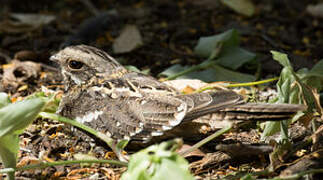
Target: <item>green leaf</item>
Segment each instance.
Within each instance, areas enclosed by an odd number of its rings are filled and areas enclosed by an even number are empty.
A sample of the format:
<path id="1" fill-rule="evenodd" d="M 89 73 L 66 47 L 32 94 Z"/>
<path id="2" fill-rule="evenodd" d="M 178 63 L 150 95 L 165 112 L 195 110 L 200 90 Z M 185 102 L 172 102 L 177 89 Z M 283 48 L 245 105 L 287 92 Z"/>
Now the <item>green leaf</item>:
<path id="1" fill-rule="evenodd" d="M 126 68 L 126 69 L 130 71 L 137 72 L 141 72 L 137 67 L 130 65 L 124 67 Z"/>
<path id="2" fill-rule="evenodd" d="M 180 180 L 185 180 L 192 179 L 192 177 L 187 169 L 188 168 L 188 164 L 183 168 L 176 163 L 176 160 L 175 162 L 172 160 L 166 159 L 162 159 L 162 161 L 158 171 L 156 173 L 152 179 L 165 180 L 173 179 Z M 181 162 L 181 164 L 183 163 L 185 162 Z"/>
<path id="3" fill-rule="evenodd" d="M 214 74 L 216 78 L 216 81 L 223 81 L 240 82 L 251 82 L 256 80 L 256 77 L 252 75 L 229 70 L 220 66 L 214 65 L 212 69 Z"/>
<path id="4" fill-rule="evenodd" d="M 6 168 L 16 168 L 17 155 L 19 148 L 19 142 L 18 135 L 23 132 L 24 129 L 33 121 L 44 106 L 46 102 L 45 99 L 41 98 L 34 97 L 26 100 L 4 106 L 0 110 L 0 156 L 3 163 Z M 12 173 L 8 173 L 10 179 L 14 179 L 14 172 L 10 172 Z"/>
<path id="5" fill-rule="evenodd" d="M 175 79 L 199 79 L 206 82 L 222 81 L 243 82 L 248 82 L 256 80 L 254 76 L 247 74 L 237 72 L 233 71 L 227 69 L 217 65 L 214 65 L 209 68 L 205 70 L 201 71 L 196 71 L 188 73 L 177 78 Z M 177 73 L 183 71 L 188 68 L 190 68 L 188 66 L 174 65 L 164 71 L 160 74 L 168 77 L 172 76 Z"/>
<path id="6" fill-rule="evenodd" d="M 174 64 L 176 65 L 173 65 L 166 69 L 157 76 L 164 76 L 169 77 L 174 75 L 178 73 L 183 71 L 188 68 L 192 66 L 183 66 L 179 64 Z"/>
<path id="7" fill-rule="evenodd" d="M 197 65 L 188 67 L 183 67 L 180 65 L 174 65 L 159 74 L 169 77 L 166 79 L 170 80 L 175 79 L 179 77 L 184 78 L 197 78 L 204 81 L 218 81 L 216 80 L 222 77 L 214 75 L 217 74 L 214 69 L 219 69 L 216 67 L 214 67 L 216 64 L 221 65 L 227 68 L 235 70 L 237 69 L 247 62 L 255 60 L 256 56 L 255 54 L 243 49 L 239 47 L 239 36 L 237 30 L 232 29 L 217 35 L 205 37 L 201 37 L 197 45 L 194 50 L 195 54 L 208 59 Z M 225 77 L 220 80 L 232 80 L 237 79 L 237 82 L 244 82 L 254 79 L 251 75 L 237 74 L 235 75 L 244 75 L 240 77 L 232 77 L 231 75 L 234 74 L 230 72 L 229 78 L 226 77 L 227 73 L 224 73 Z"/>
<path id="8" fill-rule="evenodd" d="M 232 29 L 223 33 L 211 36 L 205 37 L 201 37 L 199 40 L 197 45 L 194 50 L 194 53 L 199 56 L 204 58 L 213 59 L 217 57 L 221 51 L 221 49 L 239 45 L 239 35 L 237 31 L 233 29 Z"/>
<path id="9" fill-rule="evenodd" d="M 277 51 L 272 51 L 274 50 L 270 51 L 272 53 L 273 57 L 273 59 L 279 62 L 283 67 L 287 67 L 290 68 L 292 67 L 289 61 L 287 54 L 281 53 Z"/>
<path id="10" fill-rule="evenodd" d="M 1 108 L 5 106 L 6 106 L 11 102 L 9 97 L 6 93 L 0 92 L 0 108 Z"/>
<path id="11" fill-rule="evenodd" d="M 274 59 L 284 66 L 278 81 L 276 85 L 278 92 L 278 102 L 283 103 L 297 103 L 295 104 L 305 103 L 308 107 L 307 112 L 304 114 L 311 116 L 311 112 L 316 108 L 316 104 L 314 96 L 311 88 L 322 88 L 322 80 L 321 76 L 323 63 L 320 62 L 314 66 L 312 70 L 308 71 L 305 69 L 300 70 L 297 75 L 293 69 L 286 54 L 274 51 L 271 51 Z M 283 122 L 271 122 L 267 123 L 264 131 L 262 135 L 262 139 L 267 136 L 275 133 L 281 130 L 281 137 L 286 140 L 287 138 L 288 126 L 292 121 L 290 120 Z M 297 121 L 294 117 L 293 121 Z M 278 128 L 278 124 L 281 126 Z"/>
<path id="12" fill-rule="evenodd" d="M 248 173 L 249 174 L 247 174 L 242 177 L 241 176 L 241 180 L 256 180 L 256 178 L 252 176 L 252 175 Z"/>
<path id="13" fill-rule="evenodd" d="M 255 11 L 255 7 L 251 0 L 221 0 L 221 2 L 232 9 L 236 12 L 238 13 L 249 17 L 253 15 Z"/>
<path id="14" fill-rule="evenodd" d="M 305 71 L 302 69 L 304 71 L 299 70 L 298 73 L 299 74 L 301 74 L 302 80 L 305 84 L 311 87 L 312 87 L 316 88 L 319 93 L 323 88 L 323 60 L 321 60 L 316 64 L 315 64 L 313 68 L 309 71 Z"/>
<path id="15" fill-rule="evenodd" d="M 281 130 L 280 127 L 280 122 L 274 121 L 267 121 L 269 122 L 265 122 L 265 128 L 263 132 L 262 131 L 261 140 L 263 141 L 266 139 L 264 138 L 270 136 L 280 131 Z"/>
<path id="16" fill-rule="evenodd" d="M 320 60 L 319 62 L 315 64 L 311 70 L 307 73 L 307 76 L 315 76 L 323 78 L 323 60 Z"/>
<path id="17" fill-rule="evenodd" d="M 34 99 L 29 99 L 8 105 L 0 109 L 0 138 L 6 135 L 11 134 L 17 134 L 21 133 L 24 129 L 26 127 L 33 121 L 44 106 L 46 102 L 43 99 L 39 98 L 32 98 Z"/>
<path id="18" fill-rule="evenodd" d="M 277 84 L 278 94 L 279 100 L 277 101 L 284 103 L 293 103 L 298 102 L 299 104 L 303 98 L 306 102 L 309 111 L 312 111 L 312 109 L 315 109 L 315 99 L 309 87 L 314 88 L 318 88 L 313 86 L 308 86 L 314 84 L 310 82 L 303 79 L 300 79 L 299 75 L 295 73 L 292 67 L 286 54 L 280 53 L 275 51 L 271 51 L 275 60 L 281 63 L 284 67 L 281 73 L 280 79 L 279 80 Z M 314 68 L 313 72 L 318 73 L 315 72 L 322 72 L 319 68 L 323 65 L 320 63 Z M 308 75 L 304 74 L 301 76 L 305 77 Z M 321 84 L 317 86 L 321 87 Z M 310 72 L 313 70 L 309 71 Z M 308 83 L 310 84 L 305 84 Z M 318 84 L 320 83 L 315 83 Z"/>
<path id="19" fill-rule="evenodd" d="M 291 96 L 292 92 L 295 96 L 296 94 L 291 91 L 292 84 L 294 83 L 296 79 L 292 67 L 286 54 L 281 53 L 276 51 L 271 51 L 274 60 L 278 61 L 284 67 L 281 72 L 279 79 L 276 85 L 278 93 L 278 97 L 277 101 L 281 103 L 290 103 L 291 100 L 295 100 L 296 99 Z M 286 138 L 286 134 L 288 131 L 288 125 L 284 124 L 281 123 L 283 122 L 266 122 L 266 125 L 261 137 L 262 140 L 266 137 L 274 134 L 280 131 L 281 131 L 281 137 L 285 139 Z"/>
<path id="20" fill-rule="evenodd" d="M 2 136 L 0 139 L 0 154 L 1 160 L 5 168 L 16 168 L 17 156 L 19 149 L 19 139 L 17 134 L 9 134 L 5 136 Z M 8 173 L 9 177 L 9 179 L 14 179 L 14 172 L 10 173 Z"/>
<path id="21" fill-rule="evenodd" d="M 184 158 L 180 156 L 175 152 L 170 150 L 173 145 L 177 142 L 173 141 L 162 142 L 160 145 L 153 145 L 138 152 L 132 155 L 129 162 L 128 169 L 121 177 L 122 180 L 153 180 L 151 179 L 158 180 L 180 179 L 187 180 L 193 180 L 193 176 L 189 172 L 188 167 L 189 169 L 188 162 Z"/>
<path id="22" fill-rule="evenodd" d="M 120 151 L 124 150 L 124 149 L 128 144 L 129 141 L 127 140 L 122 140 L 118 142 L 116 146 L 117 150 Z"/>
<path id="23" fill-rule="evenodd" d="M 241 48 L 236 46 L 237 47 L 226 48 L 220 53 L 219 58 L 217 58 L 216 62 L 221 65 L 230 69 L 235 70 L 242 66 L 244 64 L 250 61 L 255 60 L 256 56 L 257 55 L 253 53 Z"/>

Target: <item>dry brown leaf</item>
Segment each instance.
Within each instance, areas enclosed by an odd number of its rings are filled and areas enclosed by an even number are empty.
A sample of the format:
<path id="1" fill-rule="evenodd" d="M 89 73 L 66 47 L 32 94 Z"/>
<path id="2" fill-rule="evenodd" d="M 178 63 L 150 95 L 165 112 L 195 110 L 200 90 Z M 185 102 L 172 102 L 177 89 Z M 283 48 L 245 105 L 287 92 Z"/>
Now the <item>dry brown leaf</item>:
<path id="1" fill-rule="evenodd" d="M 130 52 L 135 49 L 139 47 L 144 44 L 143 43 L 142 38 L 140 32 L 136 26 L 132 25 L 127 25 L 122 31 L 119 37 L 115 39 L 114 43 L 113 44 L 113 51 L 116 53 L 125 53 Z"/>
<path id="2" fill-rule="evenodd" d="M 98 169 L 92 168 L 83 168 L 79 169 L 76 169 L 69 172 L 66 177 L 69 178 L 75 179 L 74 178 L 78 179 L 85 178 L 82 176 L 86 175 L 91 174 L 98 172 Z"/>
<path id="3" fill-rule="evenodd" d="M 22 62 L 18 60 L 12 60 L 10 64 L 3 65 L 3 77 L 2 82 L 1 82 L 4 88 L 6 88 L 10 86 L 14 88 L 15 89 L 24 81 L 30 78 L 36 78 L 40 71 L 41 71 L 41 67 L 40 64 L 32 62 L 33 61 L 26 61 Z"/>
<path id="4" fill-rule="evenodd" d="M 190 86 L 186 86 L 183 90 L 182 92 L 185 94 L 190 94 L 195 92 L 195 89 Z"/>
<path id="5" fill-rule="evenodd" d="M 25 157 L 24 157 L 17 163 L 17 167 L 22 167 L 27 165 L 36 164 L 40 163 L 41 161 L 37 158 L 31 156 L 27 156 Z"/>
<path id="6" fill-rule="evenodd" d="M 308 5 L 306 9 L 307 13 L 308 13 L 313 16 L 316 17 L 323 18 L 323 3 L 318 3 L 320 4 L 312 5 Z"/>

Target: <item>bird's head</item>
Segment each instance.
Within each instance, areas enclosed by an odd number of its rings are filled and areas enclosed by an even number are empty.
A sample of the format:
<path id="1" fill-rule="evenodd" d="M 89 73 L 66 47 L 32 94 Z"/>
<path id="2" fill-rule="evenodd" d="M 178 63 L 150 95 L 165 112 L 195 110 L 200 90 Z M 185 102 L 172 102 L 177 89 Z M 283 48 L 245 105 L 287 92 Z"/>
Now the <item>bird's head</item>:
<path id="1" fill-rule="evenodd" d="M 73 83 L 77 85 L 80 85 L 85 83 L 95 76 L 99 76 L 108 77 L 113 75 L 114 73 L 126 71 L 124 67 L 118 63 L 115 59 L 110 56 L 105 52 L 97 48 L 85 45 L 78 45 L 76 46 L 71 46 L 67 47 L 55 54 L 50 57 L 50 61 L 51 60 L 59 64 L 61 68 L 61 72 L 64 77 L 64 81 L 68 84 Z"/>

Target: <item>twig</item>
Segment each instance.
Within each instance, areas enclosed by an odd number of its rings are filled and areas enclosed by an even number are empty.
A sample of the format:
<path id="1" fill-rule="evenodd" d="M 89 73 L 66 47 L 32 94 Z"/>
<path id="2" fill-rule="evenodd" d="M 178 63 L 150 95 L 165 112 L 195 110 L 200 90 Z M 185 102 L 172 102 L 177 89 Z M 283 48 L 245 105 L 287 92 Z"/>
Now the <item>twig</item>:
<path id="1" fill-rule="evenodd" d="M 94 6 L 90 0 L 80 0 L 89 10 L 92 14 L 93 12 L 93 15 L 97 16 L 99 14 L 99 10 Z"/>
<path id="2" fill-rule="evenodd" d="M 65 161 L 47 162 L 43 162 L 38 164 L 28 165 L 22 167 L 14 168 L 8 168 L 0 169 L 0 174 L 3 173 L 7 173 L 11 172 L 28 170 L 33 169 L 43 169 L 48 167 L 65 165 L 78 164 L 83 163 L 87 163 L 91 164 L 96 163 L 105 163 L 120 166 L 127 166 L 128 164 L 124 162 L 112 160 L 73 160 L 69 161 Z"/>
<path id="3" fill-rule="evenodd" d="M 278 77 L 274 77 L 274 78 L 258 81 L 251 82 L 245 83 L 241 83 L 229 84 L 225 84 L 222 86 L 226 88 L 235 87 L 249 86 L 253 86 L 262 84 L 275 81 L 279 79 Z M 209 87 L 204 87 L 200 89 L 196 90 L 196 92 L 202 92 L 207 90 L 214 89 L 214 86 L 207 86 Z"/>
<path id="4" fill-rule="evenodd" d="M 211 135 L 205 138 L 197 143 L 191 147 L 184 151 L 179 152 L 180 155 L 184 156 L 191 152 L 195 151 L 194 150 L 199 148 L 210 141 L 219 136 L 227 132 L 232 129 L 232 126 L 228 126 L 230 127 L 225 127 L 217 131 Z"/>

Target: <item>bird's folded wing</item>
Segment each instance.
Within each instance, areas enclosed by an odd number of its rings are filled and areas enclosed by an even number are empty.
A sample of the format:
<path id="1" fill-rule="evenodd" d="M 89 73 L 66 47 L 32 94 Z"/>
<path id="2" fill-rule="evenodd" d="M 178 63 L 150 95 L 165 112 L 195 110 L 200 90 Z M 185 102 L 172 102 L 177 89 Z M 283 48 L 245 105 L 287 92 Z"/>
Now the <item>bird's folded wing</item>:
<path id="1" fill-rule="evenodd" d="M 229 106 L 235 105 L 242 102 L 241 96 L 231 91 L 219 91 L 221 92 L 205 93 L 201 93 L 185 95 L 171 96 L 150 96 L 147 102 L 141 105 L 143 115 L 145 119 L 145 123 L 143 131 L 137 134 L 133 139 L 138 140 L 146 138 L 148 141 L 147 137 L 158 136 L 163 135 L 164 131 L 170 130 L 181 123 L 183 121 L 193 120 L 194 119 L 214 111 L 219 111 L 219 110 Z"/>
<path id="2" fill-rule="evenodd" d="M 122 96 L 109 100 L 105 110 L 103 110 L 103 114 L 99 115 L 98 119 L 102 121 L 107 121 L 104 126 L 111 135 L 117 138 L 134 139 L 148 140 L 153 136 L 158 136 L 163 135 L 164 132 L 171 129 L 179 124 L 184 120 L 193 119 L 213 111 L 217 110 L 240 103 L 242 97 L 233 92 L 229 91 L 221 92 L 211 93 L 203 93 L 186 95 L 172 96 L 161 96 L 150 93 L 135 97 L 130 97 Z"/>
<path id="3" fill-rule="evenodd" d="M 90 123 L 95 128 L 105 132 L 116 138 L 123 139 L 131 139 L 139 133 L 142 140 L 148 140 L 152 136 L 157 136 L 162 135 L 164 131 L 171 129 L 179 124 L 187 113 L 187 105 L 182 100 L 172 96 L 157 96 L 152 94 L 150 95 L 145 95 L 141 97 L 129 97 L 121 96 L 117 98 L 110 99 L 106 101 L 106 105 L 102 111 L 103 113 L 99 115 L 96 121 L 102 126 L 95 125 L 95 121 Z"/>
<path id="4" fill-rule="evenodd" d="M 207 93 L 202 93 L 186 95 L 178 96 L 178 98 L 183 99 L 188 105 L 188 112 L 184 119 L 184 121 L 188 121 L 197 118 L 206 114 L 213 113 L 223 109 L 235 106 L 235 105 L 243 103 L 243 99 L 242 96 L 232 91 L 219 91 L 215 92 Z"/>

